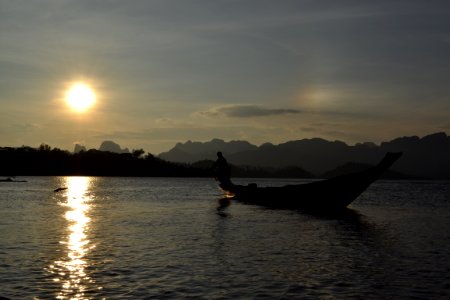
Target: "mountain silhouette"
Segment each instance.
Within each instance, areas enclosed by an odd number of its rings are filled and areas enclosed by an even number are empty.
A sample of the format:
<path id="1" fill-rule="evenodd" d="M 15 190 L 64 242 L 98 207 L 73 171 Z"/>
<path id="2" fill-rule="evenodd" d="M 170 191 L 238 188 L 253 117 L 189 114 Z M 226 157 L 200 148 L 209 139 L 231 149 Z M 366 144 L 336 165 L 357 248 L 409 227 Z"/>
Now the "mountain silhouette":
<path id="1" fill-rule="evenodd" d="M 266 143 L 258 147 L 245 141 L 234 141 L 228 142 L 218 139 L 214 139 L 208 142 L 193 142 L 179 143 L 170 151 L 160 154 L 159 157 L 167 161 L 189 163 L 205 159 L 215 159 L 217 151 L 222 151 L 229 162 L 235 165 L 281 168 L 292 166 L 300 167 L 319 176 L 342 166 L 350 162 L 360 164 L 374 164 L 382 158 L 386 152 L 404 152 L 404 156 L 392 167 L 394 171 L 420 178 L 450 178 L 450 137 L 445 133 L 441 132 L 425 136 L 421 138 L 416 136 L 397 138 L 379 145 L 370 142 L 353 145 L 349 145 L 341 141 L 329 141 L 319 138 L 306 139 L 291 141 L 277 145 Z"/>
<path id="2" fill-rule="evenodd" d="M 162 153 L 158 156 L 165 160 L 174 162 L 191 163 L 207 159 L 212 160 L 216 160 L 216 152 L 221 151 L 224 155 L 229 156 L 238 153 L 248 151 L 254 151 L 259 150 L 257 146 L 253 145 L 246 141 L 234 141 L 226 142 L 220 139 L 214 139 L 205 143 L 188 141 L 185 143 L 177 143 L 174 148 L 167 152 Z"/>
<path id="3" fill-rule="evenodd" d="M 86 147 L 82 145 L 79 144 L 75 144 L 73 153 L 78 153 L 82 151 L 87 151 Z"/>
<path id="4" fill-rule="evenodd" d="M 112 141 L 103 141 L 100 146 L 99 151 L 104 151 L 116 153 L 130 153 L 128 149 L 129 148 L 126 148 L 122 149 L 119 144 L 116 143 Z"/>
<path id="5" fill-rule="evenodd" d="M 127 148 L 122 149 L 120 145 L 112 141 L 107 140 L 102 142 L 98 150 L 100 151 L 116 153 L 130 153 L 129 149 Z M 73 153 L 77 154 L 83 151 L 86 153 L 87 149 L 84 145 L 76 144 L 75 144 Z"/>

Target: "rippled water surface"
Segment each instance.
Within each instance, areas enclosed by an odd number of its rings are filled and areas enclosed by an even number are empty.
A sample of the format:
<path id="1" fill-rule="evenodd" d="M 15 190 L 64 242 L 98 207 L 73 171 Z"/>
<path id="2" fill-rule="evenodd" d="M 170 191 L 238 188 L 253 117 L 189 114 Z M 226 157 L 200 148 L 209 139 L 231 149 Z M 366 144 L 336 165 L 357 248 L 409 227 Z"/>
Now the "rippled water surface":
<path id="1" fill-rule="evenodd" d="M 33 177 L 27 177 L 25 183 L 0 182 L 0 296 L 12 299 L 167 299 L 175 298 L 232 299 L 252 298 L 261 299 L 395 299 L 404 298 L 443 299 L 450 297 L 450 182 L 378 181 L 351 205 L 351 209 L 339 216 L 319 216 L 291 210 L 276 210 L 232 202 L 228 207 L 219 202 L 221 193 L 212 179 L 160 178 Z M 281 185 L 293 181 L 273 180 L 255 180 L 260 185 Z M 55 193 L 56 187 L 68 187 Z"/>

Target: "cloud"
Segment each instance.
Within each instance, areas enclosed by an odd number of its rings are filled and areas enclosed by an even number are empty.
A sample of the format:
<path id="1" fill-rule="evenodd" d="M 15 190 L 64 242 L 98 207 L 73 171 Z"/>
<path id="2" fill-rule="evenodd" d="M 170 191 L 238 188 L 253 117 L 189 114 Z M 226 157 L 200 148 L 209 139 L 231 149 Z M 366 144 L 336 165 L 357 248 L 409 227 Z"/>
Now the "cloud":
<path id="1" fill-rule="evenodd" d="M 9 129 L 17 133 L 18 132 L 22 133 L 29 132 L 33 131 L 33 130 L 41 128 L 41 125 L 37 124 L 29 123 L 26 123 L 22 124 L 13 124 L 9 125 Z"/>
<path id="2" fill-rule="evenodd" d="M 257 117 L 293 114 L 298 114 L 302 111 L 295 109 L 269 108 L 262 107 L 257 105 L 228 105 L 214 108 L 207 111 L 200 112 L 201 115 L 212 117 L 217 116 L 222 116 L 238 118 Z"/>

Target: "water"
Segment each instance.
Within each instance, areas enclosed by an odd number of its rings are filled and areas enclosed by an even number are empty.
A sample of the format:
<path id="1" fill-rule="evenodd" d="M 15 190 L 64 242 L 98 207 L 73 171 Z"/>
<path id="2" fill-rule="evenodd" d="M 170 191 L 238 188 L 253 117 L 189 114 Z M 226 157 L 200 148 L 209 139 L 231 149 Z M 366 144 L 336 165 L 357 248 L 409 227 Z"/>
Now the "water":
<path id="1" fill-rule="evenodd" d="M 33 177 L 29 177 L 27 183 L 0 183 L 0 296 L 12 299 L 295 299 L 399 299 L 403 298 L 442 299 L 450 296 L 450 182 L 378 181 L 354 202 L 347 214 L 332 217 L 313 215 L 293 210 L 277 210 L 237 203 L 221 208 L 219 201 L 221 193 L 212 179 L 158 178 Z M 293 183 L 284 180 L 269 181 L 260 179 L 257 185 Z M 52 190 L 63 186 L 69 189 L 56 193 Z"/>

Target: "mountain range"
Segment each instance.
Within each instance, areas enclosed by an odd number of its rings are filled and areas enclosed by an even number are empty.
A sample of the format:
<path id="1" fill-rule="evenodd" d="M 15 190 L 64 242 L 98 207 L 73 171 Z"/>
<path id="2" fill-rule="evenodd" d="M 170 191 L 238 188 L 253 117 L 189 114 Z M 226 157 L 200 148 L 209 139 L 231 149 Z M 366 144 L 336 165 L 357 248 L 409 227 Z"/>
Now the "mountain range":
<path id="1" fill-rule="evenodd" d="M 221 151 L 230 163 L 236 165 L 281 168 L 291 166 L 300 167 L 316 175 L 323 174 L 349 163 L 364 164 L 375 164 L 383 157 L 386 152 L 404 152 L 403 157 L 395 163 L 392 169 L 398 172 L 420 178 L 441 179 L 450 179 L 450 136 L 443 132 L 439 132 L 422 137 L 414 136 L 397 138 L 378 145 L 370 142 L 353 145 L 349 145 L 341 141 L 329 141 L 319 138 L 296 140 L 276 145 L 267 143 L 257 146 L 245 141 L 234 141 L 226 142 L 220 139 L 214 139 L 208 142 L 194 142 L 190 141 L 176 144 L 170 151 L 159 154 L 159 158 L 174 162 L 191 163 L 203 160 L 216 160 L 216 152 Z"/>

